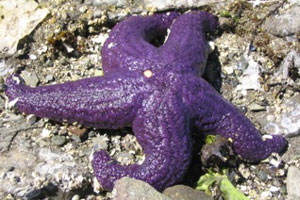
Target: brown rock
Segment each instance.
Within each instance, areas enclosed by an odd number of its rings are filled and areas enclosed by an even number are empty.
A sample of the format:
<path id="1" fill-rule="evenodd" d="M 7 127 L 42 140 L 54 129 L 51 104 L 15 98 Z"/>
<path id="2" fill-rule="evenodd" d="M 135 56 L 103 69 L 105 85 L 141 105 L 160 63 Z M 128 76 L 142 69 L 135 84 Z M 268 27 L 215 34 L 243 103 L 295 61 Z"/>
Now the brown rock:
<path id="1" fill-rule="evenodd" d="M 183 185 L 175 185 L 164 190 L 163 194 L 164 194 L 173 200 L 213 200 L 213 198 L 205 194 L 204 192 L 196 190 L 190 187 Z"/>
<path id="2" fill-rule="evenodd" d="M 127 177 L 124 177 L 115 182 L 115 186 L 113 192 L 114 198 L 112 199 L 117 200 L 142 200 L 140 199 L 147 200 L 171 200 L 171 199 L 164 195 L 160 193 L 147 183 L 146 183 L 142 181 Z"/>
<path id="3" fill-rule="evenodd" d="M 68 130 L 70 133 L 79 137 L 82 138 L 87 131 L 87 129 L 85 128 L 80 128 L 76 126 L 70 125 L 68 128 Z"/>

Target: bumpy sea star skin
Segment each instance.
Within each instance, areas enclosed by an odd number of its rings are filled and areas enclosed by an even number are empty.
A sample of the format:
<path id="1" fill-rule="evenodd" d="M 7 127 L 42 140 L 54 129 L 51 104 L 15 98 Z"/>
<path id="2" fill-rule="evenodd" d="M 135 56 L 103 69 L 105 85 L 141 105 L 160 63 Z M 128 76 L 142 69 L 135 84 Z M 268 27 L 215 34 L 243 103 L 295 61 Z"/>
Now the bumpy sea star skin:
<path id="1" fill-rule="evenodd" d="M 143 180 L 149 183 L 159 190 L 163 189 L 181 180 L 190 163 L 192 146 L 190 135 L 190 127 L 197 127 L 202 134 L 219 134 L 227 138 L 232 138 L 234 151 L 247 161 L 258 161 L 266 158 L 273 152 L 280 152 L 287 143 L 281 136 L 274 135 L 264 141 L 259 133 L 251 123 L 241 112 L 222 97 L 203 79 L 199 76 L 203 73 L 209 49 L 205 36 L 207 32 L 213 32 L 217 26 L 217 19 L 211 14 L 204 12 L 192 12 L 181 15 L 175 12 L 169 13 L 143 17 L 139 16 L 131 17 L 115 26 L 112 31 L 102 50 L 104 76 L 84 79 L 78 81 L 61 84 L 31 88 L 21 82 L 16 74 L 8 78 L 6 93 L 10 100 L 17 99 L 16 107 L 22 112 L 52 119 L 58 121 L 78 122 L 82 124 L 99 128 L 119 128 L 127 125 L 131 125 L 138 141 L 144 150 L 146 158 L 142 165 L 135 164 L 123 166 L 112 160 L 106 152 L 102 151 L 96 152 L 92 163 L 96 177 L 103 187 L 108 190 L 112 189 L 115 181 L 121 177 L 128 176 Z M 170 32 L 166 41 L 161 47 L 154 47 L 150 42 L 156 35 L 163 34 L 169 28 Z"/>

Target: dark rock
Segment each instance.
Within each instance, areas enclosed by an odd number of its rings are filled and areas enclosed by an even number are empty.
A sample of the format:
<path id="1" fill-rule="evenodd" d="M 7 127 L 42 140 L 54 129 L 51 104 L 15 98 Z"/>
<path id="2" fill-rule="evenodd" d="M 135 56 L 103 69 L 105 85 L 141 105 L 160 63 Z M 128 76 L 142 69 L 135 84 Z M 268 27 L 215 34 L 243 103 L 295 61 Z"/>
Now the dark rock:
<path id="1" fill-rule="evenodd" d="M 204 166 L 217 167 L 222 165 L 226 163 L 228 163 L 228 161 L 232 161 L 232 158 L 236 157 L 231 146 L 228 140 L 229 139 L 224 138 L 220 136 L 216 136 L 214 142 L 210 144 L 205 144 L 202 149 L 201 152 L 201 161 Z"/>

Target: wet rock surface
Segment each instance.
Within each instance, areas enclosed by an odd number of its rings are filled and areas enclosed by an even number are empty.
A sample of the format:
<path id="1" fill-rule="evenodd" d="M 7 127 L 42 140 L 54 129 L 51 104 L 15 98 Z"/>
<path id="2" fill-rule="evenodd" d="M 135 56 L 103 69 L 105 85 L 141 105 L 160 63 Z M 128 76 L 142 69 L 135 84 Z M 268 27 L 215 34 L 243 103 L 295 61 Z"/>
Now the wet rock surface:
<path id="1" fill-rule="evenodd" d="M 220 71 L 221 80 L 216 81 L 221 87 L 221 94 L 243 111 L 263 134 L 281 134 L 288 137 L 289 147 L 284 156 L 275 155 L 257 164 L 243 163 L 238 166 L 239 175 L 235 174 L 231 180 L 237 188 L 250 199 L 282 200 L 292 197 L 291 188 L 286 185 L 299 181 L 299 177 L 291 175 L 300 168 L 299 129 L 299 83 L 299 33 L 291 23 L 298 24 L 295 20 L 299 13 L 293 11 L 295 6 L 292 1 L 274 1 L 270 2 L 256 1 L 256 5 L 243 1 L 224 1 L 217 3 L 213 1 L 136 1 L 119 0 L 107 1 L 88 0 L 84 1 L 67 0 L 63 1 L 45 0 L 39 1 L 39 8 L 46 8 L 50 14 L 31 30 L 27 30 L 27 36 L 19 41 L 15 55 L 0 57 L 0 199 L 44 199 L 48 198 L 65 199 L 101 199 L 105 200 L 113 198 L 113 193 L 103 191 L 94 177 L 90 165 L 93 151 L 105 150 L 122 164 L 142 163 L 144 159 L 143 151 L 136 141 L 131 129 L 127 128 L 119 130 L 100 130 L 54 122 L 23 115 L 14 110 L 14 102 L 8 102 L 4 92 L 3 84 L 8 75 L 15 71 L 21 72 L 28 77 L 27 83 L 33 86 L 59 83 L 103 74 L 101 67 L 101 48 L 112 27 L 127 16 L 134 14 L 151 14 L 158 10 L 174 9 L 183 12 L 193 9 L 207 10 L 220 17 L 221 27 L 220 34 L 213 40 L 214 50 L 209 65 Z M 176 186 L 173 194 L 183 195 L 194 194 L 193 189 L 180 189 Z M 275 26 L 269 19 L 282 20 L 283 15 L 288 21 L 283 25 Z M 201 175 L 201 164 L 190 166 Z M 273 25 L 277 32 L 263 28 L 268 22 L 270 27 Z M 195 181 L 184 180 L 183 183 L 194 187 Z M 149 185 L 138 182 L 137 187 L 139 186 L 153 190 Z M 136 198 L 141 195 L 136 187 L 133 192 Z M 16 25 L 12 30 L 22 31 Z M 152 193 L 156 195 L 161 196 L 157 191 Z M 211 194 L 217 197 L 217 191 Z M 201 7 L 207 2 L 209 6 Z M 203 144 L 197 143 L 194 148 Z M 20 16 L 22 12 L 13 14 Z M 199 157 L 198 151 L 194 157 Z M 172 198 L 163 195 L 162 198 Z"/>

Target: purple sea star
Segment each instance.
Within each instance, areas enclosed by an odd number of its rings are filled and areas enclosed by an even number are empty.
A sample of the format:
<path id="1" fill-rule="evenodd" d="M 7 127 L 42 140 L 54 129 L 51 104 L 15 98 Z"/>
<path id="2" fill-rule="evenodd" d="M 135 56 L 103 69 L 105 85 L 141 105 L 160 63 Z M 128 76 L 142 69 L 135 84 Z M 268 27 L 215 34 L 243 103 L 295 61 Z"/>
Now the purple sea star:
<path id="1" fill-rule="evenodd" d="M 140 165 L 136 164 L 123 166 L 112 160 L 106 152 L 100 151 L 95 153 L 92 163 L 96 177 L 103 187 L 108 190 L 112 190 L 115 181 L 121 177 L 128 176 L 148 182 L 160 191 L 181 180 L 189 165 L 191 158 L 192 142 L 190 134 L 190 129 L 195 126 L 201 134 L 219 134 L 231 140 L 235 152 L 244 159 L 250 161 L 258 161 L 266 158 L 273 152 L 280 152 L 287 143 L 281 136 L 273 135 L 271 139 L 262 140 L 260 133 L 241 112 L 221 96 L 201 77 L 205 67 L 209 48 L 206 38 L 206 33 L 215 31 L 218 23 L 216 17 L 208 13 L 195 11 L 181 15 L 175 12 L 145 16 L 133 16 L 115 26 L 112 30 L 109 37 L 105 43 L 102 52 L 104 76 L 89 78 L 63 84 L 44 86 L 33 88 L 26 86 L 15 74 L 6 80 L 6 93 L 10 100 L 17 99 L 16 107 L 22 112 L 59 121 L 78 122 L 84 125 L 100 128 L 116 129 L 131 124 L 134 133 L 146 156 L 145 161 Z M 168 30 L 171 30 L 165 43 L 161 47 L 152 46 L 151 41 Z"/>

